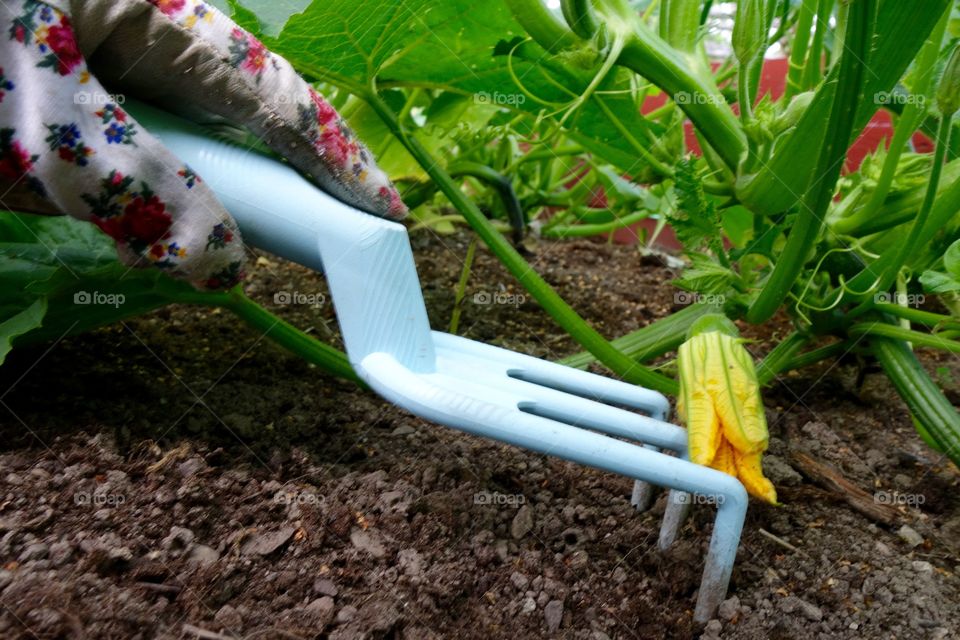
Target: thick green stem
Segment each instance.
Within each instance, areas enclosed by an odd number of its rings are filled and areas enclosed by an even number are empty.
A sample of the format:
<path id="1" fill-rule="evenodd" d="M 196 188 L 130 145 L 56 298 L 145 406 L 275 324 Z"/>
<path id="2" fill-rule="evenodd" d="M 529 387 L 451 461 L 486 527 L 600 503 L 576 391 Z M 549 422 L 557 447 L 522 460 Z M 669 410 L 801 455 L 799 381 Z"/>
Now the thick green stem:
<path id="1" fill-rule="evenodd" d="M 614 232 L 619 229 L 624 228 L 648 218 L 651 212 L 646 211 L 639 211 L 609 222 L 592 224 L 559 225 L 543 229 L 541 236 L 549 238 L 587 237 Z"/>
<path id="2" fill-rule="evenodd" d="M 611 344 L 630 357 L 642 363 L 674 350 L 684 342 L 688 331 L 695 321 L 706 315 L 719 312 L 719 307 L 711 304 L 693 304 L 665 318 L 660 319 L 636 331 L 613 340 Z M 563 359 L 559 363 L 578 368 L 584 369 L 598 359 L 590 352 L 582 352 Z"/>
<path id="3" fill-rule="evenodd" d="M 746 151 L 746 138 L 737 118 L 708 74 L 691 71 L 700 68 L 700 61 L 692 54 L 681 54 L 663 42 L 645 26 L 640 24 L 635 35 L 627 41 L 618 63 L 623 66 L 646 78 L 671 96 L 730 169 L 736 171 L 741 155 Z"/>
<path id="4" fill-rule="evenodd" d="M 812 88 L 819 82 L 821 74 L 824 35 L 828 25 L 833 6 L 833 0 L 820 0 L 817 12 L 817 21 L 813 38 L 808 53 L 801 83 L 805 90 Z"/>
<path id="5" fill-rule="evenodd" d="M 501 262 L 564 330 L 614 372 L 630 382 L 667 393 L 676 393 L 677 385 L 674 380 L 639 365 L 619 351 L 583 320 L 536 272 L 497 230 L 472 201 L 465 196 L 451 177 L 413 136 L 409 135 L 390 108 L 372 88 L 360 95 L 366 100 L 388 128 L 403 144 Z"/>
<path id="6" fill-rule="evenodd" d="M 700 21 L 700 10 L 699 3 L 688 0 L 662 0 L 660 12 L 659 35 L 667 43 L 680 51 L 693 52 L 696 44 Z"/>
<path id="7" fill-rule="evenodd" d="M 865 322 L 851 326 L 847 333 L 854 337 L 866 334 L 874 336 L 886 337 L 909 342 L 913 344 L 942 350 L 954 353 L 960 353 L 960 341 L 951 340 L 935 334 L 925 333 L 910 329 L 906 329 L 897 325 L 886 324 L 881 322 L 869 323 Z"/>
<path id="8" fill-rule="evenodd" d="M 590 0 L 561 0 L 561 7 L 565 20 L 572 31 L 584 39 L 589 39 L 593 37 L 598 30 L 599 26 L 590 4 Z"/>
<path id="9" fill-rule="evenodd" d="M 935 313 L 891 303 L 876 303 L 873 308 L 876 312 L 885 313 L 914 322 L 920 323 L 933 328 L 946 327 L 957 323 L 956 319 L 951 316 Z"/>
<path id="10" fill-rule="evenodd" d="M 871 342 L 872 350 L 890 380 L 920 425 L 947 454 L 954 463 L 960 465 L 960 417 L 956 409 L 940 390 L 923 368 L 915 355 L 902 340 L 883 338 L 873 338 Z"/>
<path id="11" fill-rule="evenodd" d="M 668 44 L 640 19 L 627 3 L 620 0 L 605 0 L 596 7 L 598 17 L 614 39 L 620 34 L 627 39 L 616 63 L 637 73 L 659 87 L 672 97 L 704 135 L 731 170 L 736 170 L 741 154 L 746 150 L 746 139 L 738 121 L 717 87 L 709 70 L 695 54 L 679 51 Z M 507 4 L 520 24 L 539 45 L 552 52 L 586 43 L 564 26 L 544 7 L 542 0 L 506 0 Z"/>
<path id="12" fill-rule="evenodd" d="M 950 13 L 946 11 L 933 30 L 918 56 L 914 73 L 916 79 L 911 93 L 915 99 L 908 103 L 898 121 L 877 183 L 866 204 L 854 212 L 850 217 L 838 220 L 832 227 L 834 231 L 840 234 L 851 234 L 863 223 L 874 218 L 884 203 L 895 178 L 900 158 L 910 138 L 923 119 L 927 111 L 926 105 L 932 94 L 937 58 Z"/>
<path id="13" fill-rule="evenodd" d="M 801 369 L 826 359 L 840 356 L 847 352 L 851 347 L 849 342 L 841 341 L 820 347 L 794 357 L 784 364 L 781 371 L 788 371 L 797 369 Z"/>
<path id="14" fill-rule="evenodd" d="M 788 101 L 795 95 L 803 91 L 802 80 L 804 65 L 810 41 L 810 35 L 816 10 L 817 0 L 803 0 L 798 10 L 798 19 L 789 59 L 789 66 L 785 90 L 784 99 Z"/>
<path id="15" fill-rule="evenodd" d="M 752 119 L 752 104 L 753 100 L 750 88 L 750 70 L 749 65 L 741 64 L 738 70 L 738 101 L 741 119 L 745 127 L 749 124 Z"/>
<path id="16" fill-rule="evenodd" d="M 800 273 L 820 232 L 851 137 L 865 72 L 864 60 L 868 58 L 874 20 L 875 0 L 859 0 L 852 8 L 846 36 L 847 48 L 841 58 L 838 84 L 820 153 L 818 165 L 824 173 L 813 178 L 802 199 L 799 212 L 784 249 L 762 290 L 746 314 L 746 319 L 753 324 L 767 321 L 782 304 Z"/>
<path id="17" fill-rule="evenodd" d="M 923 230 L 933 205 L 938 189 L 942 167 L 944 162 L 951 128 L 949 118 L 942 118 L 941 125 L 939 129 L 930 176 L 924 200 L 907 236 L 906 241 L 897 243 L 892 250 L 894 256 L 882 275 L 877 289 L 882 292 L 887 290 L 896 278 L 902 267 L 910 258 L 917 248 L 916 243 Z"/>
<path id="18" fill-rule="evenodd" d="M 799 350 L 809 343 L 810 336 L 800 332 L 793 332 L 773 348 L 757 367 L 758 380 L 761 386 L 768 384 L 781 372 L 785 370 L 787 366 Z"/>
<path id="19" fill-rule="evenodd" d="M 547 8 L 541 0 L 504 0 L 517 21 L 538 44 L 551 53 L 558 53 L 579 45 L 582 41 Z"/>

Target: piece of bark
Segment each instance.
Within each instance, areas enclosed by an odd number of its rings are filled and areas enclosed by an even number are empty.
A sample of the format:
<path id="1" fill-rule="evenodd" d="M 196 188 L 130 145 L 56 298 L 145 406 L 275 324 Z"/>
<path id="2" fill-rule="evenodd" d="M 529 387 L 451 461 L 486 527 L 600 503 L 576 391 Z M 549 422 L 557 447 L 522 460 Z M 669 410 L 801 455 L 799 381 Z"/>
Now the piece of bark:
<path id="1" fill-rule="evenodd" d="M 851 508 L 869 518 L 887 525 L 893 525 L 901 519 L 901 514 L 892 506 L 878 502 L 873 495 L 865 491 L 845 478 L 839 470 L 831 465 L 817 460 L 807 453 L 799 451 L 793 451 L 790 455 L 791 462 L 803 475 L 823 488 L 843 498 Z"/>

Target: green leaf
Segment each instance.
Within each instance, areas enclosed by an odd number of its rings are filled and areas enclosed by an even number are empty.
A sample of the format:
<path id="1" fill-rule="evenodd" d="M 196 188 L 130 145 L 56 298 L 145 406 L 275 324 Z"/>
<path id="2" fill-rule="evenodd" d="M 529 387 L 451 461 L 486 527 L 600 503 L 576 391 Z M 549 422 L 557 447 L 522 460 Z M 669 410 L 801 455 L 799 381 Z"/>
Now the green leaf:
<path id="1" fill-rule="evenodd" d="M 243 27 L 262 37 L 267 36 L 272 37 L 278 35 L 290 17 L 303 11 L 310 4 L 311 0 L 212 0 L 212 4 L 225 13 L 229 15 Z M 244 19 L 245 17 L 252 18 L 253 22 Z"/>
<path id="2" fill-rule="evenodd" d="M 34 216 L 26 214 L 0 213 L 0 317 L 17 315 L 34 305 L 42 304 L 45 311 L 42 326 L 39 322 L 18 334 L 18 343 L 60 338 L 65 332 L 76 333 L 143 313 L 179 299 L 202 296 L 187 283 L 176 281 L 156 269 L 132 269 L 119 262 L 113 241 L 93 225 L 67 217 Z"/>
<path id="3" fill-rule="evenodd" d="M 722 217 L 723 232 L 736 249 L 745 247 L 752 237 L 754 224 L 754 216 L 750 211 L 741 205 L 725 208 L 721 213 Z"/>
<path id="4" fill-rule="evenodd" d="M 502 3 L 488 3 L 479 11 L 474 3 L 464 1 L 442 2 L 438 0 L 388 0 L 359 3 L 354 0 L 318 0 L 311 3 L 303 12 L 290 17 L 278 38 L 269 42 L 269 46 L 321 80 L 344 86 L 365 87 L 376 77 L 383 85 L 395 82 L 436 87 L 455 87 L 467 92 L 485 90 L 498 85 L 501 92 L 511 91 L 512 87 L 502 62 L 493 58 L 493 48 L 503 37 L 522 36 L 523 32 Z M 247 6 L 256 7 L 261 3 L 246 2 Z"/>
<path id="5" fill-rule="evenodd" d="M 237 0 L 227 0 L 230 9 L 227 13 L 231 16 L 238 26 L 254 34 L 262 34 L 262 25 L 256 14 L 252 11 L 241 6 Z"/>
<path id="6" fill-rule="evenodd" d="M 631 206 L 646 202 L 649 194 L 646 190 L 637 184 L 622 177 L 611 166 L 601 166 L 597 172 L 597 176 L 608 198 L 612 201 L 622 205 Z"/>
<path id="7" fill-rule="evenodd" d="M 733 271 L 717 263 L 709 256 L 702 254 L 691 254 L 691 266 L 684 270 L 681 277 L 673 282 L 680 289 L 711 295 L 726 295 L 737 276 Z"/>
<path id="8" fill-rule="evenodd" d="M 960 291 L 960 281 L 945 273 L 931 270 L 922 273 L 919 279 L 925 291 L 934 294 L 939 294 L 951 292 Z"/>
<path id="9" fill-rule="evenodd" d="M 950 245 L 945 252 L 943 260 L 947 272 L 955 279 L 960 281 L 960 239 Z"/>
<path id="10" fill-rule="evenodd" d="M 678 163 L 674 188 L 678 203 L 676 212 L 668 215 L 668 219 L 677 236 L 687 251 L 695 251 L 705 246 L 715 250 L 722 249 L 721 228 L 721 220 L 713 202 L 708 199 L 704 191 L 693 161 L 685 160 Z"/>
<path id="11" fill-rule="evenodd" d="M 47 307 L 45 299 L 38 299 L 25 309 L 0 323 L 0 365 L 4 362 L 6 356 L 12 348 L 12 342 L 15 338 L 41 326 Z"/>
<path id="12" fill-rule="evenodd" d="M 551 55 L 532 42 L 524 42 L 526 35 L 503 2 L 485 3 L 481 11 L 475 2 L 464 0 L 383 0 L 358 3 L 354 0 L 316 0 L 301 13 L 292 15 L 278 37 L 265 39 L 266 44 L 305 74 L 362 96 L 374 82 L 380 90 L 396 87 L 436 89 L 467 96 L 467 119 L 489 118 L 489 106 L 535 114 L 547 109 L 558 120 L 566 110 L 555 105 L 568 105 L 588 87 L 601 62 L 590 50 Z M 618 68 L 599 86 L 605 95 L 591 97 L 567 123 L 576 140 L 624 173 L 637 176 L 648 166 L 637 150 L 637 145 L 650 145 L 645 132 L 664 133 L 641 114 L 636 93 L 631 91 L 632 73 Z M 387 158 L 387 166 L 410 168 L 403 156 Z M 243 5 L 256 10 L 262 22 L 265 2 L 246 1 Z M 370 142 L 381 139 L 360 134 Z"/>

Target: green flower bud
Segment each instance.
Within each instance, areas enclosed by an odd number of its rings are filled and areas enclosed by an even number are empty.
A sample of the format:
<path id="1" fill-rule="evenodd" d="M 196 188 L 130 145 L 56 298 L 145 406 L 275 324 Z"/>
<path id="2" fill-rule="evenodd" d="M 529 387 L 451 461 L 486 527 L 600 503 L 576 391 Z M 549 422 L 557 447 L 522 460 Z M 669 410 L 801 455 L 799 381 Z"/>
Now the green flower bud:
<path id="1" fill-rule="evenodd" d="M 766 0 L 738 0 L 732 36 L 733 50 L 740 64 L 748 64 L 764 51 L 768 36 L 768 25 L 766 17 Z"/>
<path id="2" fill-rule="evenodd" d="M 960 107 L 960 43 L 954 48 L 941 77 L 936 96 L 939 108 L 944 118 L 950 118 Z"/>
<path id="3" fill-rule="evenodd" d="M 728 318 L 724 315 L 716 313 L 711 313 L 703 316 L 695 321 L 688 330 L 687 335 L 688 339 L 704 333 L 715 331 L 733 337 L 739 337 L 739 331 L 736 325 Z"/>
<path id="4" fill-rule="evenodd" d="M 779 134 L 796 125 L 813 100 L 815 93 L 813 90 L 795 95 L 782 113 L 777 118 L 772 128 L 774 134 Z"/>

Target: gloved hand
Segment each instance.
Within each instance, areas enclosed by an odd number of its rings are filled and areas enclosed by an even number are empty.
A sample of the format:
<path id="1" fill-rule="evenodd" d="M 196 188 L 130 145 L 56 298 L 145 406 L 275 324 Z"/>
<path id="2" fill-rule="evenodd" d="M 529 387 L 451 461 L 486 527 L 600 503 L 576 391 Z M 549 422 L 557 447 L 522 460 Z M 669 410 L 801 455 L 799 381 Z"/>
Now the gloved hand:
<path id="1" fill-rule="evenodd" d="M 128 264 L 157 266 L 204 289 L 230 286 L 241 278 L 245 254 L 236 225 L 203 181 L 138 124 L 121 106 L 128 95 L 196 119 L 213 114 L 244 126 L 328 193 L 367 212 L 401 219 L 407 211 L 394 187 L 331 105 L 298 75 L 289 64 L 202 0 L 8 0 L 0 5 L 0 204 L 7 209 L 45 213 L 65 213 L 94 223 L 115 240 L 122 259 Z"/>

